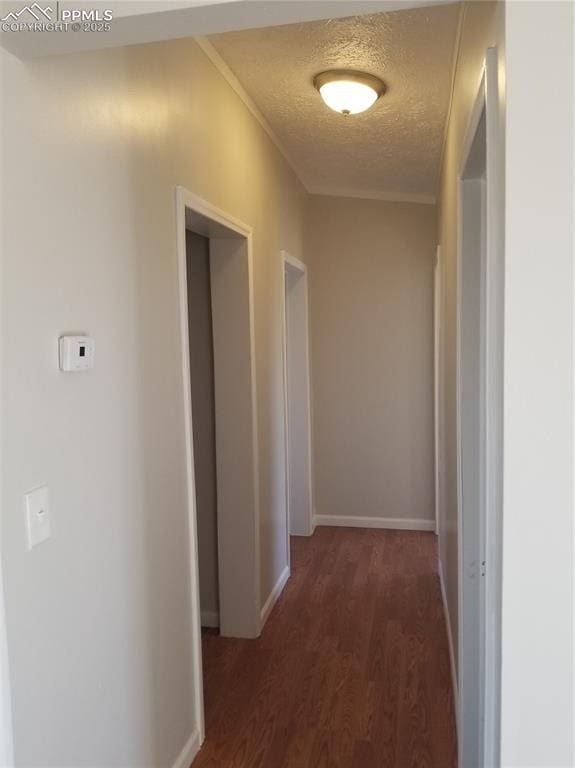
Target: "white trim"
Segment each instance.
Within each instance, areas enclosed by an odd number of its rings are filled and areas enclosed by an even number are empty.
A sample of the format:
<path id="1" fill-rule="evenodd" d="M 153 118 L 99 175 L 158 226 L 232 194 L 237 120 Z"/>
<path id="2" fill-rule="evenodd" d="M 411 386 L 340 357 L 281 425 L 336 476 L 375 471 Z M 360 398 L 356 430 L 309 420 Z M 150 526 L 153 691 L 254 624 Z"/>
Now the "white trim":
<path id="1" fill-rule="evenodd" d="M 186 465 L 187 510 L 190 560 L 190 575 L 191 647 L 193 678 L 193 689 L 199 745 L 203 743 L 205 736 L 205 724 L 201 638 L 201 611 L 199 589 L 199 565 L 194 465 L 188 318 L 186 234 L 186 209 L 190 210 L 245 237 L 247 242 L 249 282 L 250 328 L 253 429 L 254 499 L 254 520 L 255 554 L 254 573 L 255 589 L 253 610 L 255 623 L 259 614 L 261 589 L 260 584 L 260 523 L 259 494 L 257 396 L 255 373 L 255 333 L 253 311 L 253 269 L 252 230 L 247 225 L 181 186 L 175 186 L 176 206 L 176 238 L 178 291 L 180 324 L 180 352 L 182 364 L 182 376 Z"/>
<path id="2" fill-rule="evenodd" d="M 486 90 L 485 85 L 486 77 L 484 64 L 473 107 L 469 119 L 462 147 L 462 153 L 458 176 L 460 180 L 464 177 L 469 158 L 482 115 L 486 107 Z"/>
<path id="3" fill-rule="evenodd" d="M 459 728 L 458 735 L 458 768 L 464 768 L 464 734 L 466 730 L 466 719 L 463 711 L 465 684 L 467 676 L 465 672 L 464 628 L 464 581 L 465 577 L 463 519 L 463 470 L 462 447 L 463 436 L 462 421 L 462 317 L 463 310 L 462 297 L 463 284 L 462 271 L 464 233 L 463 224 L 463 187 L 465 171 L 481 117 L 485 108 L 485 74 L 483 69 L 464 138 L 457 182 L 457 224 L 456 285 L 457 294 L 456 304 L 456 424 L 457 454 L 456 458 L 457 480 L 457 499 L 458 573 L 457 577 L 458 597 L 458 630 L 457 635 L 458 657 L 458 708 L 456 716 Z M 480 502 L 480 514 L 484 513 Z M 480 487 L 484 481 L 480 478 Z M 479 429 L 483 431 L 483 423 Z M 484 374 L 481 370 L 480 377 Z"/>
<path id="4" fill-rule="evenodd" d="M 309 535 L 313 534 L 314 527 L 313 492 L 313 468 L 312 419 L 311 386 L 310 326 L 308 273 L 306 264 L 283 249 L 280 253 L 282 261 L 281 277 L 282 281 L 281 295 L 282 307 L 282 342 L 284 397 L 284 448 L 286 460 L 287 558 L 288 566 L 290 562 L 290 549 L 289 538 L 290 534 L 289 519 L 289 440 L 288 407 L 287 356 L 287 319 L 286 288 L 286 268 L 298 273 L 304 281 L 305 291 L 305 356 L 307 361 L 306 392 L 308 407 L 308 428 L 307 432 L 308 452 L 308 478 L 310 501 Z"/>
<path id="5" fill-rule="evenodd" d="M 283 255 L 281 267 L 281 294 L 282 348 L 282 371 L 283 393 L 284 428 L 285 488 L 285 532 L 286 562 L 288 567 L 291 567 L 290 528 L 290 482 L 289 437 L 288 386 L 287 353 L 287 313 L 286 290 L 285 259 Z"/>
<path id="6" fill-rule="evenodd" d="M 446 624 L 446 628 L 450 660 L 451 677 L 454 701 L 454 707 L 456 715 L 456 728 L 459 733 L 459 696 L 457 676 L 457 671 L 453 639 L 453 631 L 446 591 L 441 559 L 438 555 L 438 572 L 440 584 L 441 594 Z"/>
<path id="7" fill-rule="evenodd" d="M 312 528 L 311 530 L 313 535 L 315 531 L 318 524 L 317 519 L 318 519 L 318 515 L 316 514 L 315 507 L 313 508 L 312 523 Z"/>
<path id="8" fill-rule="evenodd" d="M 260 618 L 261 628 L 263 628 L 272 610 L 280 596 L 290 576 L 290 569 L 287 565 L 269 595 L 264 605 L 261 610 Z"/>
<path id="9" fill-rule="evenodd" d="M 203 36 L 198 36 L 193 38 L 204 53 L 217 70 L 239 97 L 244 104 L 259 123 L 292 169 L 300 182 L 304 187 L 306 186 L 303 181 L 300 173 L 285 147 L 273 130 L 269 123 L 233 72 L 208 39 Z"/>
<path id="10" fill-rule="evenodd" d="M 392 202 L 400 202 L 431 205 L 436 205 L 436 197 L 433 195 L 427 195 L 381 190 L 369 190 L 353 188 L 323 187 L 308 185 L 307 187 L 309 194 L 315 195 L 354 198 L 385 201 Z"/>
<path id="11" fill-rule="evenodd" d="M 288 265 L 301 273 L 307 273 L 307 267 L 305 263 L 296 257 L 284 250 L 282 250 L 281 253 L 285 265 Z"/>
<path id="12" fill-rule="evenodd" d="M 314 484 L 313 461 L 313 422 L 311 373 L 311 337 L 310 320 L 309 297 L 309 287 L 307 267 L 303 265 L 305 283 L 306 287 L 305 307 L 306 321 L 306 352 L 308 364 L 307 375 L 307 395 L 309 416 L 308 431 L 309 454 L 308 473 L 310 492 L 310 535 L 312 535 L 315 528 L 313 522 L 313 518 L 315 513 L 314 502 Z"/>
<path id="13" fill-rule="evenodd" d="M 497 47 L 489 47 L 486 53 L 485 73 L 486 105 L 486 142 L 487 146 L 486 169 L 487 177 L 486 200 L 487 231 L 485 304 L 486 308 L 485 397 L 486 438 L 485 449 L 485 494 L 486 516 L 485 535 L 486 549 L 485 602 L 486 627 L 485 646 L 484 744 L 485 765 L 494 768 L 500 764 L 501 756 L 500 731 L 501 709 L 501 636 L 503 482 L 503 342 L 504 310 L 504 221 L 502 213 L 504 206 L 504 193 L 499 82 L 499 55 Z"/>
<path id="14" fill-rule="evenodd" d="M 186 272 L 185 210 L 189 209 L 215 223 L 219 224 L 245 238 L 247 243 L 250 339 L 251 359 L 251 381 L 253 458 L 254 476 L 253 481 L 254 503 L 254 542 L 255 554 L 254 573 L 255 589 L 253 609 L 255 631 L 259 615 L 261 594 L 259 561 L 260 557 L 260 511 L 258 404 L 256 374 L 256 351 L 254 307 L 253 240 L 251 227 L 235 217 L 182 187 L 177 185 L 176 190 L 179 207 L 183 207 L 184 230 L 178 229 L 178 236 L 182 238 L 178 245 L 179 261 L 179 280 L 184 280 L 185 302 L 180 308 L 181 320 L 186 333 L 181 342 L 185 348 L 183 352 L 187 361 L 187 370 L 184 374 L 188 382 L 187 387 L 189 392 L 189 361 L 188 318 Z M 186 428 L 191 430 L 191 421 L 186 420 Z M 192 451 L 187 458 L 193 462 L 193 440 Z M 194 493 L 194 525 L 196 525 L 195 516 L 195 490 Z M 186 400 L 191 404 L 191 396 L 185 395 Z M 203 730 L 199 731 L 203 742 Z"/>
<path id="15" fill-rule="evenodd" d="M 237 218 L 226 212 L 197 195 L 190 192 L 182 186 L 178 185 L 176 188 L 176 192 L 178 204 L 185 209 L 185 207 L 227 228 L 248 239 L 252 234 L 252 228 Z"/>
<path id="16" fill-rule="evenodd" d="M 253 244 L 251 227 L 247 238 L 249 281 L 250 335 L 252 396 L 252 419 L 254 483 L 254 522 L 255 572 L 254 617 L 258 616 L 261 598 L 261 571 L 260 567 L 261 547 L 260 537 L 261 533 L 260 495 L 259 448 L 258 400 L 257 391 L 256 345 L 255 322 L 255 307 L 253 253 Z"/>
<path id="17" fill-rule="evenodd" d="M 201 610 L 201 626 L 208 628 L 219 628 L 220 624 L 220 619 L 218 611 L 211 611 Z"/>
<path id="18" fill-rule="evenodd" d="M 176 240 L 178 267 L 178 284 L 182 373 L 186 467 L 186 480 L 190 570 L 189 576 L 190 594 L 191 630 L 192 640 L 191 647 L 193 678 L 193 692 L 197 722 L 197 732 L 199 744 L 203 743 L 205 732 L 201 638 L 198 549 L 194 464 L 189 346 L 186 249 L 186 201 L 191 199 L 183 188 L 176 187 Z"/>
<path id="19" fill-rule="evenodd" d="M 172 767 L 173 768 L 190 768 L 191 764 L 198 753 L 200 748 L 200 738 L 197 730 L 194 730 Z"/>
<path id="20" fill-rule="evenodd" d="M 500 695 L 501 593 L 502 442 L 503 290 L 504 273 L 501 228 L 501 213 L 503 194 L 503 167 L 500 157 L 500 116 L 498 86 L 498 48 L 488 48 L 474 104 L 465 135 L 458 178 L 457 316 L 456 347 L 457 499 L 458 535 L 458 625 L 459 703 L 457 715 L 461 737 L 464 726 L 464 674 L 465 650 L 463 646 L 463 528 L 461 346 L 462 289 L 461 272 L 463 242 L 462 209 L 464 174 L 480 120 L 484 111 L 486 123 L 486 187 L 485 226 L 486 236 L 484 274 L 481 303 L 483 308 L 481 351 L 481 389 L 480 503 L 482 552 L 484 564 L 481 637 L 482 641 L 481 661 L 483 666 L 481 686 L 482 703 L 481 732 L 483 757 L 482 766 L 496 768 L 500 765 L 499 731 L 501 704 Z M 459 738 L 459 767 L 463 768 L 462 738 Z"/>
<path id="21" fill-rule="evenodd" d="M 434 464 L 435 486 L 435 533 L 439 536 L 440 502 L 440 421 L 439 417 L 440 411 L 440 395 L 439 391 L 440 371 L 440 323 L 441 301 L 441 246 L 438 245 L 436 251 L 436 261 L 434 271 L 434 305 L 433 309 L 434 343 Z"/>
<path id="22" fill-rule="evenodd" d="M 364 517 L 325 515 L 316 515 L 314 518 L 314 527 L 321 526 L 349 527 L 400 530 L 435 531 L 435 520 L 407 518 L 394 518 Z"/>
<path id="23" fill-rule="evenodd" d="M 457 495 L 457 583 L 458 593 L 457 598 L 458 604 L 457 621 L 458 672 L 461 668 L 462 632 L 463 601 L 462 594 L 463 565 L 462 494 L 462 457 L 461 446 L 462 438 L 461 415 L 461 314 L 462 310 L 461 291 L 462 212 L 460 185 L 460 181 L 458 176 L 457 225 L 456 284 L 456 446 L 456 473 Z M 458 673 L 458 706 L 456 713 L 456 720 L 458 724 L 458 768 L 463 768 L 460 733 L 461 725 L 461 681 Z"/>

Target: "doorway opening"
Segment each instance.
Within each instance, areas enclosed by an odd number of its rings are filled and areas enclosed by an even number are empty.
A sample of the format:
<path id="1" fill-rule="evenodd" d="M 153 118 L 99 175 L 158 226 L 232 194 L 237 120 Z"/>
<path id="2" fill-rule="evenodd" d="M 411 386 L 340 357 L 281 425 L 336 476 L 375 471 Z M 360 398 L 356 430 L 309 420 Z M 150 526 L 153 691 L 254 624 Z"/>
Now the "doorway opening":
<path id="1" fill-rule="evenodd" d="M 284 331 L 283 335 L 284 361 L 285 423 L 286 445 L 286 506 L 287 510 L 286 535 L 288 558 L 289 564 L 289 535 L 310 536 L 313 532 L 313 513 L 310 384 L 308 295 L 307 269 L 304 263 L 284 251 L 282 255 L 283 265 Z"/>
<path id="2" fill-rule="evenodd" d="M 218 551 L 216 439 L 214 358 L 210 263 L 210 241 L 208 237 L 186 229 L 186 252 L 191 394 L 193 419 L 193 445 L 199 568 L 199 580 L 201 623 L 202 628 L 219 628 L 219 574 Z"/>
<path id="3" fill-rule="evenodd" d="M 176 188 L 179 298 L 188 495 L 194 693 L 199 719 L 200 742 L 204 739 L 201 625 L 219 626 L 220 634 L 226 637 L 255 638 L 261 631 L 258 469 L 253 307 L 252 246 L 250 228 L 182 188 Z"/>

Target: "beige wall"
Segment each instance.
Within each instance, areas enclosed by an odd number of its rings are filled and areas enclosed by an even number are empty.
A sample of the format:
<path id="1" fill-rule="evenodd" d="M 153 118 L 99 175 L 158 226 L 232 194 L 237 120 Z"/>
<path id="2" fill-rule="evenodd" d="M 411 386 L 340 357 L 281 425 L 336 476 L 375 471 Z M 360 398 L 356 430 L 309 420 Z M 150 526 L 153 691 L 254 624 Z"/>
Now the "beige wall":
<path id="1" fill-rule="evenodd" d="M 191 389 L 197 525 L 199 570 L 200 603 L 203 625 L 208 616 L 213 620 L 219 611 L 216 447 L 214 375 L 214 361 L 210 269 L 210 240 L 189 230 L 186 235 L 189 336 Z"/>
<path id="2" fill-rule="evenodd" d="M 436 211 L 434 206 L 332 197 L 312 196 L 307 210 L 306 247 L 310 269 L 310 294 L 314 443 L 315 512 L 320 515 L 402 519 L 433 521 L 434 515 L 433 438 L 433 274 L 436 246 Z"/>
<path id="3" fill-rule="evenodd" d="M 457 223 L 458 209 L 457 194 L 458 176 L 463 150 L 463 141 L 479 85 L 487 46 L 498 45 L 502 50 L 504 30 L 502 4 L 487 1 L 465 3 L 459 55 L 457 65 L 452 106 L 442 167 L 439 206 L 439 242 L 441 246 L 442 275 L 441 280 L 441 359 L 440 386 L 442 394 L 441 452 L 444 474 L 441 492 L 442 502 L 440 516 L 440 555 L 448 602 L 454 651 L 457 656 L 458 620 L 458 561 L 456 403 L 456 304 L 457 274 L 456 270 L 458 230 Z"/>
<path id="4" fill-rule="evenodd" d="M 178 183 L 253 226 L 260 478 L 263 603 L 286 564 L 283 528 L 285 506 L 281 336 L 281 248 L 303 256 L 301 221 L 305 192 L 263 130 L 191 40 L 53 58 L 25 64 L 2 52 L 2 119 L 1 350 L 2 554 L 17 765 L 171 766 L 195 727 L 191 689 L 186 500 L 173 188 Z M 31 553 L 25 552 L 23 493 L 46 482 L 51 489 L 53 539 Z M 58 334 L 84 330 L 96 338 L 96 368 L 90 373 L 66 375 L 58 372 L 56 354 Z"/>

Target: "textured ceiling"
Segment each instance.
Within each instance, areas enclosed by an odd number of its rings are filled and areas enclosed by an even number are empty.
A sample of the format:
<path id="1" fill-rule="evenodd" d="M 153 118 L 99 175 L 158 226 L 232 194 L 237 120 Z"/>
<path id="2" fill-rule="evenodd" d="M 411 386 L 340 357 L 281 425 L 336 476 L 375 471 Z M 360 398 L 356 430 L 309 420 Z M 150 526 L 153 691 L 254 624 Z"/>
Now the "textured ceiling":
<path id="1" fill-rule="evenodd" d="M 209 41 L 242 85 L 286 150 L 301 179 L 310 191 L 401 198 L 434 198 L 436 191 L 444 128 L 449 102 L 452 58 L 458 22 L 459 3 L 417 9 L 236 32 L 210 36 Z M 345 117 L 329 110 L 322 102 L 312 83 L 314 74 L 329 68 L 353 68 L 376 74 L 386 82 L 388 91 L 371 110 L 359 115 Z"/>

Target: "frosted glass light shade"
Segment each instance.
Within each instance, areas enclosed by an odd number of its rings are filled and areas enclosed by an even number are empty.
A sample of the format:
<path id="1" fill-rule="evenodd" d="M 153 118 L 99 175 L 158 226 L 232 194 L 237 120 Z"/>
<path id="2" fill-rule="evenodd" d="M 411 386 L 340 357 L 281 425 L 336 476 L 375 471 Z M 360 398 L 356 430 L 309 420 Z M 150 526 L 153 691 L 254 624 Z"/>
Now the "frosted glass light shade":
<path id="1" fill-rule="evenodd" d="M 372 75 L 357 72 L 336 70 L 319 73 L 314 79 L 314 84 L 326 105 L 331 109 L 344 115 L 357 114 L 365 111 L 371 107 L 385 90 L 385 85 L 380 79 Z"/>

